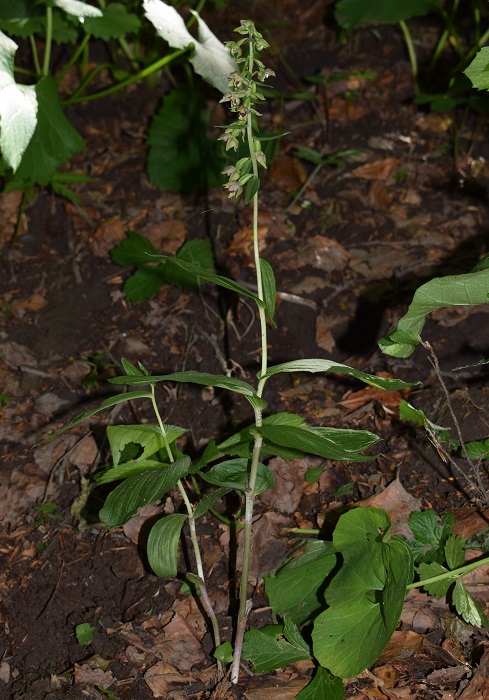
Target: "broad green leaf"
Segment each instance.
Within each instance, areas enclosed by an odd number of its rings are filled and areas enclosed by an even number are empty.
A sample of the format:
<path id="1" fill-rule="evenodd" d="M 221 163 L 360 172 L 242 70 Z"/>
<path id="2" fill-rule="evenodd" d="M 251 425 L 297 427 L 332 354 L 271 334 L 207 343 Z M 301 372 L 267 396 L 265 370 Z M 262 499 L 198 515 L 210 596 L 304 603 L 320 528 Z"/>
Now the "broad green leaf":
<path id="1" fill-rule="evenodd" d="M 454 606 L 460 616 L 468 623 L 477 627 L 489 628 L 489 622 L 481 607 L 468 592 L 460 579 L 456 583 L 453 591 L 452 600 Z"/>
<path id="2" fill-rule="evenodd" d="M 198 22 L 198 42 L 188 31 L 183 20 L 174 8 L 158 0 L 143 0 L 143 6 L 146 16 L 155 28 L 158 34 L 173 48 L 182 49 L 193 43 L 194 50 L 190 60 L 196 72 L 212 85 L 223 93 L 228 92 L 228 76 L 238 69 L 227 48 L 217 39 L 197 13 L 193 12 Z"/>
<path id="3" fill-rule="evenodd" d="M 296 700 L 343 700 L 344 696 L 344 687 L 341 679 L 332 675 L 326 668 L 318 667 L 316 670 L 313 678 L 307 686 L 296 696 Z"/>
<path id="4" fill-rule="evenodd" d="M 187 516 L 183 514 L 171 514 L 160 519 L 152 528 L 149 535 L 147 545 L 147 551 L 148 561 L 154 573 L 161 578 L 169 578 L 176 577 L 177 573 L 178 555 L 178 546 L 182 528 Z"/>
<path id="5" fill-rule="evenodd" d="M 363 0 L 341 0 L 336 5 L 335 16 L 338 23 L 343 29 L 350 30 L 359 26 L 373 24 L 394 24 L 418 16 L 424 15 L 437 6 L 439 0 L 397 0 L 393 1 L 385 0 L 371 0 L 367 3 Z"/>
<path id="6" fill-rule="evenodd" d="M 110 4 L 102 9 L 102 16 L 99 17 L 87 18 L 84 23 L 84 28 L 86 32 L 97 38 L 107 41 L 129 34 L 136 33 L 139 31 L 141 23 L 137 15 L 129 12 L 125 6 L 116 2 Z"/>
<path id="7" fill-rule="evenodd" d="M 0 3 L 0 29 L 11 35 L 26 37 L 38 31 L 42 28 L 45 15 L 45 10 L 30 0 L 3 0 Z"/>
<path id="8" fill-rule="evenodd" d="M 168 463 L 165 463 L 153 460 L 132 460 L 118 465 L 117 467 L 110 468 L 105 471 L 99 473 L 94 476 L 94 480 L 98 486 L 100 485 L 128 478 L 135 475 L 143 472 L 149 469 L 161 468 L 165 468 L 169 466 Z"/>
<path id="9" fill-rule="evenodd" d="M 184 243 L 178 251 L 175 258 L 190 263 L 211 271 L 214 265 L 214 257 L 211 243 L 207 240 L 199 239 L 193 239 Z M 180 265 L 175 265 L 171 258 L 165 266 L 166 281 L 174 286 L 195 289 L 199 283 L 199 278 L 195 275 L 185 270 Z"/>
<path id="10" fill-rule="evenodd" d="M 85 646 L 91 644 L 94 636 L 97 630 L 91 624 L 87 623 L 81 623 L 75 626 L 75 633 L 78 644 Z"/>
<path id="11" fill-rule="evenodd" d="M 108 426 L 106 431 L 110 446 L 114 466 L 118 465 L 123 451 L 127 444 L 134 443 L 140 445 L 143 449 L 138 459 L 140 461 L 145 460 L 158 451 L 166 449 L 165 441 L 159 425 L 153 425 L 141 424 L 139 425 L 126 425 Z M 179 437 L 184 434 L 186 430 L 177 426 L 165 424 L 164 427 L 165 432 L 166 444 L 170 445 Z"/>
<path id="12" fill-rule="evenodd" d="M 431 578 L 448 572 L 447 568 L 436 562 L 433 562 L 428 564 L 422 563 L 416 568 L 421 582 Z M 447 577 L 447 578 L 434 582 L 428 584 L 422 587 L 430 594 L 438 597 L 444 597 L 453 583 L 454 578 Z"/>
<path id="13" fill-rule="evenodd" d="M 123 286 L 123 292 L 129 301 L 136 303 L 140 302 L 146 299 L 150 299 L 156 295 L 161 287 L 166 281 L 166 276 L 164 266 L 160 266 L 141 268 L 136 270 L 125 282 Z"/>
<path id="14" fill-rule="evenodd" d="M 110 253 L 112 260 L 117 264 L 123 266 L 132 267 L 149 264 L 152 260 L 151 256 L 157 255 L 158 251 L 156 249 L 147 237 L 132 230 L 126 231 L 126 239 L 117 246 L 112 249 Z"/>
<path id="15" fill-rule="evenodd" d="M 330 360 L 318 359 L 313 358 L 297 360 L 270 367 L 262 378 L 267 378 L 282 372 L 308 372 L 315 373 L 336 372 L 353 376 L 367 384 L 379 388 L 387 390 L 401 390 L 413 386 L 418 383 L 408 383 L 401 380 L 380 377 L 362 372 L 348 366 Z"/>
<path id="16" fill-rule="evenodd" d="M 216 659 L 221 661 L 224 663 L 231 663 L 233 658 L 233 648 L 230 642 L 224 642 L 217 647 L 213 655 Z"/>
<path id="17" fill-rule="evenodd" d="M 266 591 L 273 613 L 282 617 L 286 617 L 299 626 L 304 625 L 321 610 L 325 607 L 324 595 L 321 591 L 327 578 L 338 562 L 338 556 L 331 542 L 316 540 L 307 543 L 302 553 L 289 559 L 274 572 L 265 577 Z"/>
<path id="18" fill-rule="evenodd" d="M 336 676 L 343 678 L 355 676 L 374 662 L 388 642 L 396 627 L 402 611 L 407 584 L 412 581 L 413 573 L 412 558 L 406 545 L 399 540 L 389 540 L 390 520 L 385 512 L 374 508 L 358 508 L 341 516 L 333 536 L 333 545 L 343 558 L 343 564 L 325 591 L 326 602 L 330 607 L 315 619 L 312 635 L 314 655 L 322 666 L 326 667 Z"/>
<path id="19" fill-rule="evenodd" d="M 443 544 L 450 533 L 455 520 L 453 514 L 445 513 L 441 521 L 432 509 L 419 512 L 414 512 L 410 514 L 408 522 L 412 533 L 419 542 L 429 545 L 439 545 L 441 541 Z"/>
<path id="20" fill-rule="evenodd" d="M 89 410 L 84 412 L 78 416 L 71 422 L 42 441 L 43 442 L 50 440 L 73 427 L 88 418 L 103 410 L 110 408 L 120 403 L 130 401 L 141 398 L 151 398 L 152 396 L 151 392 L 141 390 L 137 391 L 123 393 L 105 400 L 95 409 Z"/>
<path id="21" fill-rule="evenodd" d="M 0 150 L 7 164 L 16 171 L 36 129 L 38 105 L 35 86 L 21 85 L 17 84 L 14 77 L 14 57 L 18 47 L 16 43 L 0 31 Z"/>
<path id="22" fill-rule="evenodd" d="M 479 90 L 489 90 L 489 47 L 483 47 L 476 55 L 468 67 L 464 70 L 464 74 L 469 78 L 472 83 L 473 87 Z"/>
<path id="23" fill-rule="evenodd" d="M 303 646 L 299 646 L 292 644 L 284 637 L 284 625 L 272 625 L 261 630 L 253 629 L 249 630 L 245 635 L 243 649 L 243 658 L 250 661 L 253 667 L 254 673 L 259 673 L 283 667 L 295 662 L 312 658 L 308 650 L 307 652 Z"/>
<path id="24" fill-rule="evenodd" d="M 258 191 L 260 187 L 260 181 L 258 177 L 252 176 L 246 183 L 244 200 L 247 205 Z"/>
<path id="25" fill-rule="evenodd" d="M 220 142 L 208 138 L 207 134 L 209 119 L 209 113 L 205 99 L 193 86 L 180 85 L 165 96 L 163 103 L 151 122 L 148 133 L 148 141 L 149 147 L 147 168 L 150 181 L 161 189 L 172 189 L 185 193 L 203 193 L 210 186 L 220 186 L 223 179 L 221 173 L 223 167 Z"/>
<path id="26" fill-rule="evenodd" d="M 451 534 L 448 538 L 445 545 L 445 554 L 448 567 L 452 570 L 462 566 L 465 564 L 465 547 L 467 543 L 467 540 L 457 535 Z"/>
<path id="27" fill-rule="evenodd" d="M 109 495 L 100 513 L 100 519 L 110 528 L 118 527 L 126 522 L 137 513 L 139 509 L 145 505 L 156 502 L 165 494 L 182 478 L 188 474 L 190 465 L 190 458 L 186 456 L 164 469 L 159 468 L 148 470 L 127 479 L 114 489 Z"/>
<path id="28" fill-rule="evenodd" d="M 76 17 L 82 22 L 84 18 L 95 17 L 102 17 L 102 12 L 100 9 L 79 0 L 52 0 L 52 4 L 58 7 L 68 14 Z"/>
<path id="29" fill-rule="evenodd" d="M 57 91 L 56 81 L 50 75 L 41 79 L 36 86 L 36 93 L 38 102 L 37 123 L 34 133 L 24 153 L 19 166 L 16 171 L 16 177 L 28 183 L 38 184 L 42 186 L 48 185 L 58 168 L 67 162 L 78 152 L 85 148 L 85 143 L 63 112 Z"/>
<path id="30" fill-rule="evenodd" d="M 194 510 L 194 518 L 200 517 L 208 511 L 214 504 L 218 500 L 224 496 L 231 491 L 231 488 L 222 487 L 206 495 L 197 505 Z"/>
<path id="31" fill-rule="evenodd" d="M 121 364 L 123 368 L 126 375 L 129 376 L 148 376 L 149 373 L 140 362 L 139 364 L 139 368 L 137 368 L 125 358 L 121 358 Z"/>
<path id="32" fill-rule="evenodd" d="M 420 426 L 429 428 L 436 436 L 439 440 L 445 442 L 450 440 L 449 429 L 434 423 L 427 417 L 421 409 L 417 409 L 404 400 L 401 400 L 399 407 L 399 416 L 401 420 L 411 421 Z"/>
<path id="33" fill-rule="evenodd" d="M 353 461 L 371 461 L 375 456 L 363 456 L 358 453 L 377 442 L 380 438 L 367 431 L 358 431 L 345 429 L 325 428 L 311 428 L 307 426 L 296 427 L 292 426 L 275 426 L 263 424 L 257 431 L 269 442 L 303 451 L 304 453 L 313 454 L 329 459 Z"/>
<path id="34" fill-rule="evenodd" d="M 275 324 L 274 319 L 276 300 L 276 284 L 273 269 L 267 261 L 261 259 L 259 261 L 261 273 L 265 306 L 265 311 L 271 322 Z"/>
<path id="35" fill-rule="evenodd" d="M 232 279 L 221 276 L 204 269 L 197 265 L 185 261 L 175 257 L 165 256 L 153 256 L 154 261 L 161 261 L 172 260 L 177 265 L 197 277 L 247 297 L 253 300 L 259 306 L 263 306 L 263 302 L 252 292 L 242 285 L 233 281 Z"/>
<path id="36" fill-rule="evenodd" d="M 489 269 L 485 268 L 471 273 L 435 278 L 418 288 L 414 295 L 413 300 L 406 313 L 399 321 L 395 330 L 387 335 L 379 341 L 379 346 L 384 353 L 397 357 L 405 358 L 410 356 L 416 347 L 422 340 L 420 335 L 425 323 L 426 316 L 437 309 L 465 305 L 479 305 L 489 303 Z"/>
<path id="37" fill-rule="evenodd" d="M 241 459 L 237 459 L 227 460 L 213 467 L 206 472 L 201 472 L 201 477 L 206 481 L 215 485 L 244 492 L 248 483 L 249 475 L 249 463 L 247 459 Z M 275 480 L 272 472 L 263 464 L 259 463 L 255 488 L 255 495 L 262 493 L 273 487 Z"/>

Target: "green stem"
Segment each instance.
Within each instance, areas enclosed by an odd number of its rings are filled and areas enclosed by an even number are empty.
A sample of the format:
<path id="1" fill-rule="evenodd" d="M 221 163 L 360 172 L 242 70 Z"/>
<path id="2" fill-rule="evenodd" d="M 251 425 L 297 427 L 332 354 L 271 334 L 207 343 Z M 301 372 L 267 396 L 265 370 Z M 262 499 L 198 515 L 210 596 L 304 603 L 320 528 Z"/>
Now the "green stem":
<path id="1" fill-rule="evenodd" d="M 416 54 L 414 45 L 411 34 L 407 25 L 404 21 L 400 21 L 399 24 L 404 37 L 407 49 L 410 62 L 413 81 L 414 90 L 416 95 L 419 95 L 418 74 L 418 66 Z"/>
<path id="2" fill-rule="evenodd" d="M 91 37 L 91 34 L 86 34 L 83 38 L 76 50 L 70 59 L 62 69 L 57 77 L 58 84 L 74 64 L 75 64 L 87 45 Z"/>
<path id="3" fill-rule="evenodd" d="M 218 621 L 211 602 L 208 595 L 205 583 L 205 577 L 200 549 L 196 529 L 193 507 L 189 499 L 181 480 L 178 480 L 177 486 L 184 501 L 188 516 L 190 534 L 196 562 L 197 573 L 200 579 L 200 585 L 202 601 L 211 622 L 215 645 L 217 648 L 220 644 L 220 633 Z M 170 462 L 174 461 L 173 455 L 167 440 L 167 434 L 156 401 L 154 383 L 151 386 L 151 399 L 153 407 L 163 439 Z M 222 676 L 222 664 L 218 660 L 218 672 Z"/>
<path id="4" fill-rule="evenodd" d="M 45 49 L 42 72 L 43 77 L 46 77 L 49 73 L 50 60 L 51 54 L 52 42 L 53 20 L 52 7 L 46 6 L 46 40 Z"/>
<path id="5" fill-rule="evenodd" d="M 244 542 L 239 595 L 239 608 L 233 659 L 230 671 L 230 679 L 233 684 L 238 684 L 243 643 L 247 620 L 252 607 L 252 601 L 248 599 L 249 576 L 252 542 L 252 523 L 254 510 L 256 481 L 263 439 L 260 434 L 255 434 L 249 478 L 245 494 L 245 514 L 243 538 Z M 258 221 L 259 201 L 257 192 L 252 198 L 253 212 L 253 245 L 258 297 L 262 301 L 264 300 L 262 274 L 260 266 L 258 228 Z M 259 312 L 261 339 L 261 367 L 260 376 L 266 375 L 268 358 L 267 351 L 267 330 L 264 306 L 262 303 L 259 307 Z M 247 134 L 248 148 L 251 159 L 253 176 L 258 179 L 258 166 L 254 144 L 252 116 L 250 111 L 247 116 Z M 250 35 L 249 42 L 249 74 L 253 75 L 253 43 Z M 260 428 L 262 424 L 262 408 L 255 408 L 255 427 Z M 260 379 L 257 391 L 258 396 L 262 396 L 265 381 Z"/>
<path id="6" fill-rule="evenodd" d="M 29 35 L 29 39 L 31 47 L 32 55 L 36 76 L 39 77 L 42 75 L 37 48 L 34 35 Z M 18 70 L 20 69 L 15 69 Z"/>
<path id="7" fill-rule="evenodd" d="M 407 591 L 416 588 L 426 587 L 428 585 L 447 579 L 452 579 L 459 578 L 484 565 L 489 563 L 489 557 L 485 558 L 486 559 L 479 560 L 442 574 L 440 574 L 424 580 L 410 584 L 406 588 Z"/>
<path id="8" fill-rule="evenodd" d="M 167 56 L 160 59 L 146 68 L 115 85 L 95 93 L 85 96 L 81 96 L 75 95 L 63 102 L 63 106 L 99 99 L 114 93 L 126 87 L 147 77 L 153 73 L 171 62 L 175 59 L 193 49 L 193 44 L 190 44 L 187 48 L 177 50 Z"/>

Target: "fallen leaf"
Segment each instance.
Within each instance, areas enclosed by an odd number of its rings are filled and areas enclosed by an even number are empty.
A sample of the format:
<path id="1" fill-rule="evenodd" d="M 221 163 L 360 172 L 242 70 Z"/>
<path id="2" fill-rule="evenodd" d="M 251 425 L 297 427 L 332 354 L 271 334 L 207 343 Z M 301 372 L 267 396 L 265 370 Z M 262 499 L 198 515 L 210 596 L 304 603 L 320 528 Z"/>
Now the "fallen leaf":
<path id="1" fill-rule="evenodd" d="M 144 679 L 153 693 L 153 697 L 158 698 L 167 698 L 172 686 L 180 686 L 187 683 L 195 682 L 195 678 L 191 676 L 184 676 L 178 672 L 174 666 L 164 661 L 160 661 L 148 669 L 144 675 Z"/>
<path id="2" fill-rule="evenodd" d="M 422 647 L 424 636 L 411 630 L 396 630 L 393 634 L 390 640 L 378 660 L 378 662 L 383 663 L 390 661 L 394 661 L 402 652 L 408 650 L 416 653 L 420 651 Z M 393 686 L 386 685 L 386 687 L 391 687 Z M 379 675 L 376 669 L 376 675 Z"/>
<path id="3" fill-rule="evenodd" d="M 274 158 L 271 164 L 269 175 L 267 179 L 270 184 L 276 189 L 289 194 L 300 189 L 300 188 L 307 178 L 307 172 L 302 162 L 296 157 L 285 154 L 280 154 Z"/>
<path id="4" fill-rule="evenodd" d="M 330 353 L 332 352 L 336 344 L 334 337 L 331 332 L 330 328 L 331 328 L 329 321 L 326 317 L 319 315 L 316 320 L 315 337 L 315 341 L 318 346 Z"/>
<path id="5" fill-rule="evenodd" d="M 28 297 L 24 299 L 14 301 L 11 305 L 11 310 L 16 317 L 20 317 L 23 311 L 39 311 L 47 305 L 47 301 L 45 297 L 40 294 L 33 294 Z"/>
<path id="6" fill-rule="evenodd" d="M 118 215 L 102 221 L 99 224 L 90 240 L 90 244 L 93 252 L 96 256 L 105 257 L 116 244 L 122 242 L 125 238 L 125 227 Z"/>
<path id="7" fill-rule="evenodd" d="M 367 163 L 358 167 L 349 173 L 351 174 L 349 175 L 363 179 L 387 181 L 390 176 L 400 164 L 400 160 L 396 158 L 391 157 Z"/>
<path id="8" fill-rule="evenodd" d="M 458 696 L 459 700 L 487 700 L 489 697 L 489 647 L 486 647 L 482 657 L 468 686 L 464 690 L 461 695 Z"/>
<path id="9" fill-rule="evenodd" d="M 405 393 L 400 391 L 388 391 L 371 386 L 368 386 L 355 392 L 348 391 L 344 394 L 339 403 L 342 406 L 351 410 L 355 410 L 373 401 L 378 401 L 384 406 L 392 410 L 397 409 Z M 393 375 L 386 372 L 378 372 L 375 376 L 394 379 Z"/>
<path id="10" fill-rule="evenodd" d="M 386 511 L 390 517 L 392 522 L 392 526 L 391 531 L 393 535 L 402 535 L 408 538 L 412 536 L 408 523 L 409 516 L 412 512 L 421 510 L 421 501 L 410 494 L 405 490 L 400 481 L 399 476 L 392 482 L 381 492 L 367 499 L 357 503 L 358 506 L 380 508 Z"/>

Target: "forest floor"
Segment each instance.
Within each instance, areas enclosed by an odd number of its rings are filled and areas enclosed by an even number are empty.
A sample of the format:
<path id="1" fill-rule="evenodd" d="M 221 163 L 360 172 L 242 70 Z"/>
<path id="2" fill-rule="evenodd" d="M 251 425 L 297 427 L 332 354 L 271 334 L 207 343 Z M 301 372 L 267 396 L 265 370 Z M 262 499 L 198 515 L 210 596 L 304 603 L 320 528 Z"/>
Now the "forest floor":
<path id="1" fill-rule="evenodd" d="M 134 87 L 101 103 L 74 107 L 69 114 L 86 140 L 88 149 L 73 160 L 72 168 L 95 179 L 76 188 L 81 207 L 40 190 L 26 209 L 17 241 L 11 244 L 22 193 L 0 194 L 0 397 L 0 697 L 7 700 L 209 698 L 215 677 L 211 638 L 196 602 L 179 592 L 181 581 L 159 579 L 149 571 L 138 545 L 142 522 L 136 518 L 122 529 L 82 528 L 70 510 L 85 483 L 106 458 L 102 440 L 106 423 L 148 421 L 150 407 L 140 404 L 100 415 L 47 443 L 38 442 L 115 391 L 104 379 L 120 372 L 120 358 L 141 362 L 156 375 L 191 368 L 217 373 L 233 368 L 236 376 L 253 381 L 261 339 L 253 309 L 208 286 L 196 293 L 165 285 L 153 299 L 131 305 L 120 290 L 128 271 L 111 262 L 110 251 L 130 229 L 146 235 L 161 252 L 172 254 L 189 238 L 211 239 L 219 271 L 245 283 L 253 282 L 250 211 L 229 201 L 224 190 L 213 189 L 203 198 L 158 190 L 145 175 L 147 122 L 169 84 L 166 77 L 156 85 Z M 271 363 L 306 357 L 331 358 L 365 371 L 423 383 L 407 392 L 387 394 L 340 376 L 290 375 L 275 382 L 268 396 L 271 411 L 288 410 L 305 415 L 312 424 L 366 429 L 382 436 L 381 456 L 368 463 L 328 463 L 318 483 L 304 482 L 304 472 L 318 460 L 272 461 L 277 486 L 258 500 L 252 573 L 258 588 L 250 624 L 265 624 L 268 619 L 262 581 L 297 541 L 285 528 L 320 528 L 333 513 L 367 499 L 404 523 L 411 510 L 432 508 L 439 514 L 455 512 L 457 532 L 466 537 L 487 526 L 487 505 L 479 501 L 460 472 L 452 472 L 420 430 L 398 421 L 398 402 L 405 397 L 441 425 L 452 426 L 445 397 L 423 348 L 406 361 L 383 356 L 376 343 L 404 313 L 416 288 L 431 277 L 469 271 L 488 249 L 488 126 L 469 118 L 461 131 L 456 165 L 451 144 L 458 115 L 429 113 L 414 105 L 412 78 L 399 33 L 386 27 L 340 42 L 324 20 L 327 3 L 319 0 L 303 11 L 301 2 L 254 3 L 256 25 L 274 42 L 265 62 L 277 71 L 276 87 L 288 94 L 307 91 L 309 97 L 268 101 L 262 127 L 284 135 L 263 184 L 259 225 L 263 256 L 274 266 L 278 289 L 277 329 L 269 329 Z M 446 603 L 418 592 L 409 597 L 394 641 L 373 669 L 345 683 L 346 698 L 476 700 L 489 696 L 488 634 L 461 623 Z M 487 365 L 453 372 L 489 357 L 489 306 L 438 311 L 429 318 L 424 335 L 436 351 L 451 400 L 466 440 L 486 439 L 489 434 Z M 195 454 L 212 438 L 223 438 L 249 416 L 245 406 L 216 392 L 182 386 L 158 391 L 163 419 L 188 429 L 183 441 Z M 211 594 L 227 639 L 232 639 L 234 607 L 232 544 L 227 527 L 211 516 L 199 524 Z M 312 665 L 304 663 L 256 677 L 246 673 L 226 697 L 253 700 L 294 698 L 310 677 Z M 326 165 L 308 183 L 300 199 L 293 200 L 314 169 L 293 150 L 300 145 L 325 155 L 353 149 L 343 168 Z M 229 39 L 245 8 L 232 2 L 233 7 L 207 20 L 221 38 Z M 473 580 L 473 594 L 488 611 L 489 569 L 483 568 Z M 74 628 L 85 621 L 97 628 L 92 643 L 78 644 Z M 226 123 L 225 109 L 209 97 L 213 125 Z M 418 46 L 430 45 L 433 34 L 428 24 L 419 27 Z M 307 77 L 335 75 L 336 81 L 310 83 Z M 35 508 L 44 503 L 56 504 L 51 514 Z M 281 23 L 272 22 L 280 8 Z"/>

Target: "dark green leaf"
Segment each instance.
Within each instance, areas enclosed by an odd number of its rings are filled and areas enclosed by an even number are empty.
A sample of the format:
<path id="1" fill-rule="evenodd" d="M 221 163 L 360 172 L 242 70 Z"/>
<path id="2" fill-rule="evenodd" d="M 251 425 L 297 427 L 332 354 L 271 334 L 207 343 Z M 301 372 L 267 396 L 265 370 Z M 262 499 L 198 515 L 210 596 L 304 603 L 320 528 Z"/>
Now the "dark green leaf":
<path id="1" fill-rule="evenodd" d="M 398 0 L 394 2 L 383 0 L 371 0 L 367 3 L 363 0 L 340 0 L 336 5 L 335 16 L 338 23 L 343 29 L 350 30 L 359 26 L 373 24 L 395 24 L 413 17 L 425 15 L 438 4 L 438 0 Z"/>
<path id="2" fill-rule="evenodd" d="M 0 4 L 0 30 L 10 35 L 26 37 L 42 29 L 45 12 L 42 7 L 38 6 L 30 0 L 3 0 Z"/>
<path id="3" fill-rule="evenodd" d="M 110 528 L 118 527 L 126 522 L 137 513 L 140 508 L 147 504 L 156 502 L 174 486 L 178 480 L 187 475 L 190 467 L 190 458 L 186 456 L 164 469 L 159 468 L 148 470 L 127 479 L 110 493 L 100 513 L 100 519 Z"/>
<path id="4" fill-rule="evenodd" d="M 193 239 L 184 243 L 177 253 L 176 258 L 185 262 L 188 262 L 201 268 L 209 270 L 214 267 L 214 259 L 212 247 L 209 241 L 201 239 Z M 173 259 L 169 259 L 165 269 L 167 281 L 174 286 L 192 289 L 197 288 L 199 281 L 199 277 L 193 273 L 190 273 L 179 265 L 173 263 Z"/>
<path id="5" fill-rule="evenodd" d="M 462 566 L 465 564 L 465 547 L 467 543 L 467 540 L 460 537 L 461 536 L 451 534 L 448 538 L 445 545 L 445 556 L 448 567 L 452 570 Z"/>
<path id="6" fill-rule="evenodd" d="M 100 485 L 128 478 L 135 475 L 150 469 L 161 468 L 165 468 L 169 466 L 168 463 L 159 462 L 154 460 L 145 460 L 141 461 L 132 460 L 121 464 L 116 467 L 111 468 L 99 473 L 94 476 L 94 480 L 98 486 Z"/>
<path id="7" fill-rule="evenodd" d="M 326 668 L 318 667 L 316 670 L 313 678 L 307 686 L 296 696 L 296 700 L 343 700 L 344 696 L 344 687 L 341 679 L 332 675 Z"/>
<path id="8" fill-rule="evenodd" d="M 135 271 L 125 282 L 123 286 L 123 291 L 129 301 L 134 303 L 138 303 L 146 299 L 150 299 L 156 295 L 161 287 L 166 281 L 165 266 L 160 265 L 150 268 L 142 268 Z"/>
<path id="9" fill-rule="evenodd" d="M 124 266 L 133 267 L 141 265 L 146 265 L 154 261 L 151 256 L 155 256 L 158 252 L 146 236 L 140 234 L 132 230 L 126 232 L 127 239 L 112 249 L 110 254 L 113 261 L 117 264 Z"/>
<path id="10" fill-rule="evenodd" d="M 489 628 L 489 622 L 482 608 L 473 598 L 468 592 L 460 579 L 456 583 L 453 591 L 452 600 L 454 606 L 460 616 L 469 624 L 479 627 Z"/>
<path id="11" fill-rule="evenodd" d="M 276 285 L 274 273 L 272 267 L 267 261 L 261 259 L 259 261 L 261 273 L 265 306 L 265 312 L 272 323 L 274 323 L 274 319 L 276 300 Z"/>
<path id="12" fill-rule="evenodd" d="M 233 489 L 244 492 L 248 483 L 249 475 L 249 464 L 247 459 L 237 459 L 227 460 L 213 467 L 206 472 L 201 472 L 202 478 L 208 482 L 229 489 Z M 275 480 L 272 472 L 264 465 L 259 462 L 255 490 L 255 494 L 263 493 L 273 487 Z"/>
<path id="13" fill-rule="evenodd" d="M 163 426 L 165 433 L 165 437 L 163 436 L 159 425 L 140 424 L 138 425 L 120 425 L 107 427 L 107 433 L 112 455 L 113 465 L 117 467 L 123 451 L 127 444 L 134 443 L 140 445 L 143 449 L 141 453 L 138 457 L 140 461 L 145 460 L 160 450 L 165 450 L 167 445 L 172 444 L 175 440 L 186 432 L 185 429 L 175 426 L 166 424 Z"/>
<path id="14" fill-rule="evenodd" d="M 148 561 L 154 573 L 161 578 L 169 578 L 176 577 L 177 573 L 178 553 L 178 546 L 182 527 L 187 517 L 185 514 L 171 514 L 160 519 L 152 528 L 148 537 L 147 548 Z"/>
<path id="15" fill-rule="evenodd" d="M 473 85 L 473 87 L 479 90 L 489 90 L 489 47 L 483 47 L 476 55 L 468 67 L 464 71 L 465 75 L 469 78 Z"/>
<path id="16" fill-rule="evenodd" d="M 32 183 L 47 186 L 60 166 L 66 163 L 74 155 L 85 148 L 85 142 L 64 115 L 58 95 L 56 81 L 50 75 L 41 79 L 36 86 L 36 93 L 38 100 L 37 126 L 16 172 L 16 178 Z"/>
<path id="17" fill-rule="evenodd" d="M 417 568 L 418 574 L 421 582 L 436 576 L 447 573 L 448 569 L 440 564 L 435 562 L 427 564 L 422 562 Z M 447 577 L 447 578 L 422 586 L 429 594 L 438 597 L 444 597 L 453 583 L 454 578 Z"/>
<path id="18" fill-rule="evenodd" d="M 162 189 L 174 189 L 181 192 L 203 192 L 209 186 L 219 186 L 222 182 L 222 160 L 219 142 L 208 140 L 206 135 L 209 119 L 209 114 L 206 102 L 202 95 L 192 86 L 181 85 L 166 96 L 162 106 L 152 121 L 148 135 L 149 150 L 148 161 L 148 172 L 151 182 Z"/>
<path id="19" fill-rule="evenodd" d="M 214 504 L 218 500 L 224 496 L 231 491 L 231 488 L 222 487 L 208 494 L 199 502 L 195 508 L 194 513 L 194 518 L 200 517 L 208 511 Z"/>
<path id="20" fill-rule="evenodd" d="M 312 358 L 310 359 L 297 360 L 281 364 L 268 368 L 264 376 L 266 378 L 282 372 L 304 372 L 317 373 L 336 372 L 353 376 L 367 384 L 379 388 L 387 390 L 399 390 L 410 387 L 417 383 L 408 383 L 400 380 L 381 377 L 369 374 L 367 374 L 343 364 L 328 360 Z"/>
<path id="21" fill-rule="evenodd" d="M 243 657 L 251 662 L 255 673 L 260 673 L 266 671 L 283 667 L 295 662 L 312 658 L 310 653 L 301 646 L 293 645 L 283 636 L 284 630 L 284 625 L 274 625 L 261 630 L 253 629 L 246 632 L 243 648 Z"/>
<path id="22" fill-rule="evenodd" d="M 97 38 L 107 41 L 129 34 L 138 32 L 140 27 L 140 21 L 136 15 L 128 12 L 127 8 L 123 5 L 119 3 L 112 3 L 102 9 L 103 17 L 85 17 L 84 26 L 85 31 Z"/>
<path id="23" fill-rule="evenodd" d="M 101 411 L 121 403 L 141 398 L 151 398 L 151 392 L 141 390 L 137 391 L 123 393 L 105 400 L 98 408 L 87 411 L 81 414 L 67 425 L 43 440 L 42 443 L 52 439 L 58 435 L 73 427 L 84 420 Z"/>
<path id="24" fill-rule="evenodd" d="M 316 540 L 307 543 L 302 553 L 288 560 L 273 573 L 265 576 L 265 583 L 267 595 L 274 614 L 286 617 L 299 626 L 304 625 L 326 606 L 323 595 L 320 591 L 324 586 L 325 580 L 338 563 L 338 557 L 331 542 Z"/>
<path id="25" fill-rule="evenodd" d="M 230 642 L 225 642 L 217 647 L 213 655 L 216 659 L 221 661 L 224 663 L 231 663 L 233 658 L 233 648 Z"/>
<path id="26" fill-rule="evenodd" d="M 245 204 L 248 204 L 254 196 L 258 191 L 260 187 L 260 181 L 258 177 L 252 176 L 246 184 L 245 191 Z"/>

